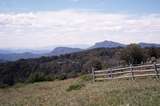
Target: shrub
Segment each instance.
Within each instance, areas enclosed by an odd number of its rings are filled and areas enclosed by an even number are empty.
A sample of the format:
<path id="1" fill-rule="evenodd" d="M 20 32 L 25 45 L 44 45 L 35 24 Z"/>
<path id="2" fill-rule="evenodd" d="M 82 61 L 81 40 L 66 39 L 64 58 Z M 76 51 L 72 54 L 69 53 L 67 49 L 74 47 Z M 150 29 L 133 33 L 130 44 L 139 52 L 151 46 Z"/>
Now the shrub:
<path id="1" fill-rule="evenodd" d="M 125 48 L 125 49 L 121 51 L 121 59 L 126 61 L 126 63 L 131 64 L 141 64 L 141 62 L 145 62 L 146 61 L 146 57 L 144 51 L 145 50 L 138 45 L 136 44 L 131 44 L 126 47 L 128 48 Z"/>
<path id="2" fill-rule="evenodd" d="M 56 79 L 60 80 L 64 80 L 67 79 L 67 75 L 65 74 L 61 74 L 57 76 L 56 75 Z"/>
<path id="3" fill-rule="evenodd" d="M 40 72 L 34 72 L 36 73 L 32 73 L 27 80 L 28 83 L 32 83 L 37 82 L 46 81 L 46 79 L 44 73 Z"/>
<path id="4" fill-rule="evenodd" d="M 80 75 L 80 80 L 83 81 L 91 81 L 92 80 L 92 76 L 90 75 L 82 75 L 81 77 Z"/>
<path id="5" fill-rule="evenodd" d="M 69 86 L 69 87 L 66 91 L 70 92 L 71 91 L 75 90 L 79 90 L 86 85 L 79 83 L 78 84 L 74 84 Z"/>
<path id="6" fill-rule="evenodd" d="M 101 60 L 97 59 L 93 59 L 92 62 L 92 66 L 96 69 L 94 70 L 98 70 L 102 69 L 102 64 Z"/>
<path id="7" fill-rule="evenodd" d="M 46 75 L 45 78 L 46 81 L 54 81 L 56 79 L 54 75 L 50 74 L 48 75 Z"/>

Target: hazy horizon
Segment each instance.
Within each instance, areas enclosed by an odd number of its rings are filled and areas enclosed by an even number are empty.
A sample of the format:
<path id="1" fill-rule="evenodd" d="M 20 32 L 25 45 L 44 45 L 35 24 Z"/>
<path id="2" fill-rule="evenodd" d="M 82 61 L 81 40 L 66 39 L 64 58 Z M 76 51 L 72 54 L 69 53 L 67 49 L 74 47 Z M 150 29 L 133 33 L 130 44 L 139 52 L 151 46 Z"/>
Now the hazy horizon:
<path id="1" fill-rule="evenodd" d="M 55 48 L 64 47 L 74 48 L 87 49 L 93 46 L 97 43 L 100 43 L 106 41 L 118 43 L 126 45 L 133 44 L 138 44 L 142 43 L 155 44 L 160 45 L 159 43 L 149 42 L 135 42 L 127 43 L 119 42 L 108 40 L 104 40 L 102 41 L 101 41 L 97 42 L 99 41 L 92 43 L 94 44 L 73 44 L 59 45 L 51 45 L 43 47 L 35 48 L 23 48 L 25 47 L 20 48 L 16 47 L 17 48 L 0 48 L 0 50 L 8 50 L 16 53 L 16 49 L 18 54 L 19 52 L 22 53 L 26 52 L 39 51 L 44 51 L 48 52 L 54 50 Z"/>

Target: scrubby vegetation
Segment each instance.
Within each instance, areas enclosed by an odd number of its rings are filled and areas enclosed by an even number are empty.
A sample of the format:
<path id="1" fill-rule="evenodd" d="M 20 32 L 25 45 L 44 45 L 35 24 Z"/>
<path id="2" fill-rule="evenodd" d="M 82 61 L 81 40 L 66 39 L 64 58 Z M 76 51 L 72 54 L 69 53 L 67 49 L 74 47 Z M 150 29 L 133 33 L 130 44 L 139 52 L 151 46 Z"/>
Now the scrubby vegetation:
<path id="1" fill-rule="evenodd" d="M 70 85 L 69 88 L 68 87 L 66 91 L 69 91 L 67 92 L 74 90 L 79 90 L 83 87 L 86 86 L 82 83 L 75 83 L 77 84 Z"/>
<path id="2" fill-rule="evenodd" d="M 83 82 L 84 80 L 85 82 L 93 80 L 92 79 L 92 78 L 91 74 L 86 75 L 80 76 L 80 80 Z"/>
<path id="3" fill-rule="evenodd" d="M 34 72 L 36 73 L 31 73 L 29 77 L 26 82 L 28 83 L 32 83 L 46 81 L 53 81 L 54 79 L 55 78 L 50 75 L 44 75 L 44 73 L 40 72 Z"/>
<path id="4" fill-rule="evenodd" d="M 141 48 L 137 45 L 136 44 L 132 44 L 125 48 L 115 48 L 109 49 L 103 48 L 88 50 L 76 53 L 68 54 L 59 56 L 47 57 L 43 57 L 35 59 L 27 59 L 25 60 L 23 59 L 13 62 L 0 63 L 0 86 L 2 87 L 9 86 L 13 85 L 17 83 L 24 83 L 29 82 L 34 83 L 32 82 L 46 81 L 58 79 L 58 80 L 62 80 L 70 78 L 74 78 L 81 75 L 87 74 L 91 72 L 91 68 L 94 67 L 96 70 L 113 67 L 122 67 L 129 64 L 137 64 L 149 62 L 152 60 L 152 62 L 159 59 L 160 57 L 160 49 L 158 48 Z"/>
<path id="5" fill-rule="evenodd" d="M 160 81 L 152 78 L 138 79 L 134 80 L 116 80 L 101 82 L 92 83 L 91 81 L 83 82 L 81 82 L 81 78 L 75 78 L 77 79 L 73 79 L 58 81 L 46 82 L 32 83 L 34 84 L 21 85 L 17 84 L 9 88 L 1 89 L 0 90 L 0 102 L 1 106 L 159 106 L 160 102 Z"/>
<path id="6" fill-rule="evenodd" d="M 134 44 L 129 45 L 127 48 L 126 47 L 123 51 L 122 53 L 121 51 L 121 58 L 123 61 L 124 59 L 126 63 L 131 64 L 141 64 L 141 62 L 146 62 L 147 57 L 147 53 L 145 53 L 146 51 L 140 47 L 141 46 Z"/>

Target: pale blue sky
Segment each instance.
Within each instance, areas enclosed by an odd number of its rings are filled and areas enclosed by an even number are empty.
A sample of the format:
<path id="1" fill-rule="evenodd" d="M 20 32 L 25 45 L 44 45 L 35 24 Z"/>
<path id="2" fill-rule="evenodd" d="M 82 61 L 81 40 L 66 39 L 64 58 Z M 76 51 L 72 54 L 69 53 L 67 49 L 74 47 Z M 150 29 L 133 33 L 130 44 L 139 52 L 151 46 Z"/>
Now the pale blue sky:
<path id="1" fill-rule="evenodd" d="M 54 10 L 73 9 L 88 9 L 101 10 L 109 12 L 124 12 L 143 13 L 155 13 L 160 12 L 160 0 L 0 0 L 0 10 L 3 11 L 24 11 L 49 11 Z"/>
<path id="2" fill-rule="evenodd" d="M 122 43 L 136 43 L 141 42 L 160 43 L 160 0 L 0 0 L 0 48 L 38 48 L 50 46 L 61 45 L 87 44 L 91 45 L 93 43 L 105 40 L 110 40 Z"/>

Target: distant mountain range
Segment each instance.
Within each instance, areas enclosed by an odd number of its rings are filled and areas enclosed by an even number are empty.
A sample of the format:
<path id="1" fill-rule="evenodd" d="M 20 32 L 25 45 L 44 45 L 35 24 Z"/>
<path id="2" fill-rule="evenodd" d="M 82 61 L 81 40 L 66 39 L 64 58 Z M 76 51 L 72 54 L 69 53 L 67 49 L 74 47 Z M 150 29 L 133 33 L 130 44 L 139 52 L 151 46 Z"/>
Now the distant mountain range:
<path id="1" fill-rule="evenodd" d="M 71 53 L 82 51 L 84 49 L 77 48 L 63 47 L 58 47 L 54 49 L 50 54 L 51 56 L 55 55 L 59 55 Z"/>
<path id="2" fill-rule="evenodd" d="M 5 50 L 1 49 L 0 52 L 0 54 L 6 54 L 13 53 L 13 52 L 9 50 Z"/>
<path id="3" fill-rule="evenodd" d="M 77 52 L 79 52 L 85 50 L 87 50 L 85 49 L 76 48 L 68 47 L 58 47 L 53 50 L 53 51 L 46 53 L 48 51 L 40 50 L 29 50 L 29 52 L 24 52 L 23 54 L 23 52 L 19 50 L 20 53 L 14 53 L 13 50 L 0 50 L 0 62 L 9 61 L 14 61 L 20 59 L 36 58 L 43 56 L 57 56 L 61 55 L 66 54 Z M 122 48 L 128 46 L 125 44 L 119 43 L 117 42 L 109 41 L 105 40 L 107 41 L 99 42 L 95 43 L 94 45 L 88 48 L 86 49 L 90 49 L 101 48 L 117 48 L 121 47 Z M 138 46 L 139 44 L 142 48 L 146 48 L 149 47 L 147 48 L 153 47 L 160 48 L 160 44 L 148 43 L 138 43 Z"/>
<path id="4" fill-rule="evenodd" d="M 0 49 L 0 54 L 12 54 L 10 53 L 15 54 L 28 53 L 38 54 L 42 54 L 50 52 L 50 50 L 42 48 L 43 49 L 38 50 L 30 49 Z"/>
<path id="5" fill-rule="evenodd" d="M 78 52 L 83 50 L 84 49 L 76 48 L 62 47 L 58 47 L 56 48 L 52 51 L 48 53 L 38 53 L 40 54 L 36 53 L 38 54 L 30 52 L 20 53 L 14 53 L 7 51 L 3 52 L 5 51 L 3 50 L 0 51 L 0 62 L 3 62 L 7 60 L 8 61 L 14 61 L 20 59 L 36 58 L 43 56 L 55 56 L 71 53 Z M 1 51 L 2 51 L 3 51 L 2 53 Z"/>
<path id="6" fill-rule="evenodd" d="M 108 40 L 105 41 L 96 43 L 94 46 L 90 47 L 91 48 L 114 48 L 123 47 L 121 48 L 128 46 L 126 44 L 118 43 L 119 42 L 107 41 Z M 146 43 L 140 42 L 142 43 L 138 43 L 139 46 L 143 48 L 149 48 L 153 47 L 160 48 L 160 44 L 150 43 Z"/>
<path id="7" fill-rule="evenodd" d="M 19 59 L 23 59 L 36 58 L 43 56 L 43 54 L 39 54 L 27 53 L 8 53 L 6 54 L 2 53 L 4 54 L 0 53 L 0 60 L 3 61 L 14 61 Z"/>
<path id="8" fill-rule="evenodd" d="M 153 47 L 160 48 L 160 44 L 148 43 L 139 43 L 139 45 L 143 48 L 149 48 Z"/>
<path id="9" fill-rule="evenodd" d="M 7 61 L 1 60 L 0 59 L 0 63 L 6 62 Z"/>

